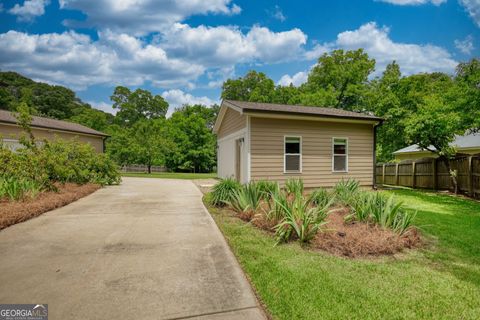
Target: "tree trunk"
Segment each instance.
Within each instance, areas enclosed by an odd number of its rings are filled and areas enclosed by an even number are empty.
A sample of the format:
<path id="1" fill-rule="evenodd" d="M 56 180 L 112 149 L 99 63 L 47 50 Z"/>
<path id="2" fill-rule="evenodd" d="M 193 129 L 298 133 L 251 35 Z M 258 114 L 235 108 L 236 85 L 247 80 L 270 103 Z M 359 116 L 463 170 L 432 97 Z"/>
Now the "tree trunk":
<path id="1" fill-rule="evenodd" d="M 147 166 L 148 170 L 148 174 L 151 174 L 151 164 L 148 164 Z"/>
<path id="2" fill-rule="evenodd" d="M 454 189 L 454 193 L 456 194 L 458 193 L 458 189 L 457 172 L 453 170 L 451 170 L 450 158 L 443 156 L 444 157 L 441 157 L 445 159 L 446 167 L 452 181 Z"/>

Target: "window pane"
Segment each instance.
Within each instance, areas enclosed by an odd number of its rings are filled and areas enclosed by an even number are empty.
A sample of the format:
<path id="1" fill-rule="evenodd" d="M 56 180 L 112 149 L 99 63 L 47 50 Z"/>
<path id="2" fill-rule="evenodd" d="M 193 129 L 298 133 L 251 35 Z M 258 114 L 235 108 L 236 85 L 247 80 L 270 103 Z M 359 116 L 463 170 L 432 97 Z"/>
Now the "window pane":
<path id="1" fill-rule="evenodd" d="M 345 171 L 347 170 L 346 161 L 347 157 L 345 156 L 334 156 L 334 171 Z"/>
<path id="2" fill-rule="evenodd" d="M 285 158 L 285 170 L 288 171 L 300 171 L 300 155 L 286 155 Z"/>
<path id="3" fill-rule="evenodd" d="M 334 147 L 334 154 L 346 154 L 346 145 L 344 144 L 335 144 Z"/>
<path id="4" fill-rule="evenodd" d="M 300 153 L 300 138 L 291 137 L 287 137 L 285 140 L 285 153 L 291 153 L 295 154 L 296 153 Z"/>

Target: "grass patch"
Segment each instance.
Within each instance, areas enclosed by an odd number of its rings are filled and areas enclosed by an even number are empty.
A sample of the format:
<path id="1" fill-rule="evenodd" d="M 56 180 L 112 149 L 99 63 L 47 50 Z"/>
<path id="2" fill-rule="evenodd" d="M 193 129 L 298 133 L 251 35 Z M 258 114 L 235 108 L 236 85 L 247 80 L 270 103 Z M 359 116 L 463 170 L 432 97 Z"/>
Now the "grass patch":
<path id="1" fill-rule="evenodd" d="M 357 260 L 342 258 L 321 252 L 315 252 L 303 249 L 298 243 L 290 243 L 274 247 L 275 241 L 273 236 L 232 216 L 227 210 L 209 207 L 212 214 L 271 315 L 276 319 L 467 319 L 477 319 L 480 312 L 480 222 L 480 203 L 445 195 L 406 190 L 393 190 L 385 193 L 393 194 L 409 208 L 418 210 L 415 224 L 420 227 L 433 244 L 422 250 L 405 253 L 401 257 Z"/>
<path id="2" fill-rule="evenodd" d="M 159 173 L 120 173 L 124 177 L 139 177 L 146 178 L 144 177 L 150 178 L 173 179 L 203 179 L 216 178 L 218 174 L 214 173 L 187 173 L 167 172 L 163 172 Z"/>

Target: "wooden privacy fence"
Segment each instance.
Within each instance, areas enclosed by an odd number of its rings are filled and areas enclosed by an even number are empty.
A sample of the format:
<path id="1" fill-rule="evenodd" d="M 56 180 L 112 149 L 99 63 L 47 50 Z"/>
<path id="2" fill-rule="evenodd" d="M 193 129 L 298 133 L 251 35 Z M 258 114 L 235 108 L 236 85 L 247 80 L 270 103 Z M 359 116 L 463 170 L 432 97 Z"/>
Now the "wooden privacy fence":
<path id="1" fill-rule="evenodd" d="M 440 190 L 454 190 L 453 182 L 447 169 L 445 160 L 429 158 L 403 161 L 399 163 L 385 163 L 376 165 L 375 183 L 381 185 L 391 185 Z M 457 179 L 458 191 L 469 195 L 473 197 L 480 198 L 480 156 L 469 156 L 467 157 L 459 157 L 450 161 L 451 169 L 457 171 Z"/>

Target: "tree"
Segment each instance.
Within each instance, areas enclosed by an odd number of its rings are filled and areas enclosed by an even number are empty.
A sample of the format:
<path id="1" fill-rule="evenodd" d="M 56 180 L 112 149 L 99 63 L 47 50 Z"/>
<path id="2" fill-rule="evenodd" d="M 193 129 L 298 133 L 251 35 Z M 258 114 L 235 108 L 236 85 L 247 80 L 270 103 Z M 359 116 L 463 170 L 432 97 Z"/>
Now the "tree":
<path id="1" fill-rule="evenodd" d="M 69 120 L 86 126 L 96 130 L 103 131 L 110 125 L 113 121 L 114 116 L 110 114 L 104 112 L 93 108 L 86 108 L 82 109 L 80 113 L 71 117 Z"/>
<path id="2" fill-rule="evenodd" d="M 475 58 L 468 62 L 464 62 L 459 64 L 456 69 L 455 82 L 456 86 L 449 96 L 450 101 L 457 104 L 459 109 L 462 110 L 463 116 L 463 126 L 468 127 L 476 131 L 480 131 L 480 59 Z"/>
<path id="3" fill-rule="evenodd" d="M 334 97 L 335 99 L 333 107 L 349 110 L 354 110 L 360 102 L 368 83 L 368 78 L 375 68 L 375 60 L 369 58 L 368 54 L 361 49 L 353 51 L 345 51 L 340 49 L 322 55 L 318 60 L 318 64 L 309 72 L 307 83 L 303 85 L 305 94 L 309 95 L 313 95 L 319 98 L 317 105 L 321 106 L 330 105 L 324 103 L 329 102 L 329 98 Z"/>
<path id="4" fill-rule="evenodd" d="M 216 148 L 216 139 L 208 125 L 207 121 L 199 112 L 189 112 L 193 109 L 185 107 L 182 109 L 176 110 L 168 121 L 168 132 L 170 139 L 174 142 L 174 147 L 170 148 L 166 156 L 166 164 L 169 169 L 176 171 L 205 172 L 211 172 L 215 164 Z"/>
<path id="5" fill-rule="evenodd" d="M 168 104 L 161 95 L 157 95 L 153 96 L 151 92 L 141 89 L 137 89 L 132 92 L 128 87 L 118 86 L 115 89 L 113 94 L 110 98 L 113 103 L 113 108 L 118 110 L 116 117 L 116 122 L 124 126 L 132 125 L 136 122 L 143 119 L 153 119 L 164 118 L 168 109 Z"/>
<path id="6" fill-rule="evenodd" d="M 446 162 L 447 169 L 451 176 L 455 190 L 455 194 L 457 191 L 457 185 L 456 172 L 451 169 L 450 160 L 455 155 L 456 151 L 451 144 L 457 134 L 464 134 L 466 129 L 461 127 L 461 117 L 454 109 L 446 105 L 440 96 L 431 96 L 423 98 L 423 103 L 419 107 L 415 116 L 409 117 L 405 122 L 405 134 L 410 143 L 415 143 L 421 148 L 436 154 Z"/>
<path id="7" fill-rule="evenodd" d="M 237 79 L 229 79 L 225 81 L 222 87 L 222 98 L 225 99 L 245 101 L 264 102 L 271 102 L 274 93 L 275 87 L 274 81 L 261 72 L 251 71 L 248 72 L 245 76 Z"/>

